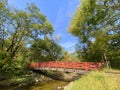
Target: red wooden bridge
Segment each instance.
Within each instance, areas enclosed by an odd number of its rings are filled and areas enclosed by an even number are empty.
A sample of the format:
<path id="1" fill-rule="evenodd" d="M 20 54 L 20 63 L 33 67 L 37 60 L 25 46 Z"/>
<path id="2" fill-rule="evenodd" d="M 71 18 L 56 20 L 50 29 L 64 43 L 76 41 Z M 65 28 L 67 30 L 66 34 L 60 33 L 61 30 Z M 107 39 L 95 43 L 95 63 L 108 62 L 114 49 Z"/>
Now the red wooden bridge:
<path id="1" fill-rule="evenodd" d="M 35 70 L 49 70 L 58 71 L 73 72 L 82 73 L 80 72 L 85 72 L 93 70 L 101 70 L 102 68 L 103 63 L 99 62 L 69 62 L 55 61 L 51 61 L 47 62 L 35 62 L 28 65 L 29 68 Z"/>

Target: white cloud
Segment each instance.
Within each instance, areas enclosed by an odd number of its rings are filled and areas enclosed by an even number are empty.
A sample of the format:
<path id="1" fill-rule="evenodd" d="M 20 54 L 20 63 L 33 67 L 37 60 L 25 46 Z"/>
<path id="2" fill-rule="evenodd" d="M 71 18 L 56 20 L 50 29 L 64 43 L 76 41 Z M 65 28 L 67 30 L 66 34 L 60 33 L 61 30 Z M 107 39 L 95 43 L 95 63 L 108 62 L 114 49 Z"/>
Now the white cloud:
<path id="1" fill-rule="evenodd" d="M 61 46 L 65 48 L 64 49 L 68 51 L 70 53 L 74 52 L 75 50 L 75 44 L 77 43 L 72 42 L 68 41 L 70 42 L 62 43 Z"/>
<path id="2" fill-rule="evenodd" d="M 66 49 L 74 46 L 76 44 L 72 42 L 65 42 L 67 43 L 63 43 L 60 45 L 66 48 Z"/>
<path id="3" fill-rule="evenodd" d="M 67 43 L 62 43 L 61 46 L 65 48 L 64 49 L 68 51 L 69 53 L 73 53 L 75 50 L 75 44 L 77 43 L 71 42 L 65 42 Z"/>

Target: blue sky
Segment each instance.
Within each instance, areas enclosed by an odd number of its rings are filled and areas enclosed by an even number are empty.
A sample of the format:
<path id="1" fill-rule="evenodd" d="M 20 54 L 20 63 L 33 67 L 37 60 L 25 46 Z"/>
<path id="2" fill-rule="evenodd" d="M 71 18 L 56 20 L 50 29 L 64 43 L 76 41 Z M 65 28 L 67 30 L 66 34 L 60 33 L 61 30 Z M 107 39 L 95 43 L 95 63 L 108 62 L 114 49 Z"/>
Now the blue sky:
<path id="1" fill-rule="evenodd" d="M 74 13 L 76 9 L 79 4 L 79 0 L 8 0 L 9 4 L 15 7 L 20 9 L 24 9 L 26 6 L 26 2 L 33 3 L 39 8 L 42 14 L 46 16 L 49 21 L 51 22 L 54 27 L 55 32 L 54 33 L 55 36 L 61 37 L 61 41 L 60 39 L 59 44 L 63 46 L 65 50 L 69 50 L 67 51 L 72 52 L 74 51 L 74 46 L 77 42 L 77 38 L 73 37 L 72 35 L 67 32 L 67 29 L 71 19 L 71 17 Z"/>

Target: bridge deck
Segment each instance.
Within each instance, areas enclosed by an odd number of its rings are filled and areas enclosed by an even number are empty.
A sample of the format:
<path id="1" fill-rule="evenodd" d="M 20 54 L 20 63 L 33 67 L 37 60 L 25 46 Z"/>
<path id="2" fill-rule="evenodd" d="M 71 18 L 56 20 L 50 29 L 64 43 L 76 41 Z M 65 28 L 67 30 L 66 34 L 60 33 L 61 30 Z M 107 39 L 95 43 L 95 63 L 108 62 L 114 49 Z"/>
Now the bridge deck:
<path id="1" fill-rule="evenodd" d="M 58 71 L 62 71 L 71 72 L 75 71 L 76 72 L 80 72 L 94 70 L 100 70 L 102 68 L 102 64 L 104 63 L 98 62 L 67 62 L 55 61 L 51 61 L 49 62 L 38 62 L 29 64 L 28 67 L 32 69 L 39 70 L 52 70 L 56 71 L 54 70 Z"/>

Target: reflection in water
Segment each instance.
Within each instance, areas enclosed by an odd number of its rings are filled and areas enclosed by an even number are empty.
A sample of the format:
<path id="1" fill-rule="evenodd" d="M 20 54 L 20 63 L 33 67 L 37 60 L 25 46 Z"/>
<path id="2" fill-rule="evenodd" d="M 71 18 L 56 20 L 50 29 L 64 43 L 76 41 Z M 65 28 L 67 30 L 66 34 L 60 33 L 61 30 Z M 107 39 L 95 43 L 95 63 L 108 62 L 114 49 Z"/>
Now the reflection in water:
<path id="1" fill-rule="evenodd" d="M 63 90 L 63 87 L 68 84 L 68 82 L 58 81 L 49 81 L 47 82 L 41 82 L 37 84 L 31 85 L 20 87 L 13 87 L 3 88 L 1 89 L 0 87 L 0 90 Z"/>

